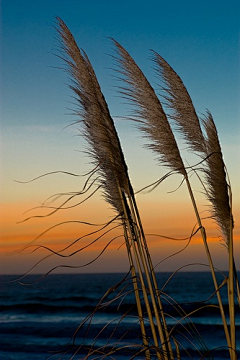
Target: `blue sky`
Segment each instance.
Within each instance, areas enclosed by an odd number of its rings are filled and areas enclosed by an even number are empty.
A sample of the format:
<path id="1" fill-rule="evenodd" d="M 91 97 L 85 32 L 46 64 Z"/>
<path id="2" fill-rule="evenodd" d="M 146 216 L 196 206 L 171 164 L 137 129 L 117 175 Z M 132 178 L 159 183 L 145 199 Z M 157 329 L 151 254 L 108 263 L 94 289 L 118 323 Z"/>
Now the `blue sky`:
<path id="1" fill-rule="evenodd" d="M 66 76 L 60 71 L 52 68 L 62 64 L 53 54 L 57 52 L 56 32 L 53 27 L 56 15 L 61 17 L 71 29 L 78 43 L 88 54 L 95 69 L 113 115 L 124 115 L 119 99 L 115 98 L 114 82 L 111 76 L 112 59 L 106 54 L 112 54 L 112 46 L 106 36 L 114 37 L 130 52 L 149 79 L 154 81 L 149 49 L 152 48 L 166 58 L 183 79 L 193 99 L 197 110 L 203 112 L 207 107 L 211 110 L 219 126 L 219 130 L 235 134 L 234 128 L 240 113 L 238 102 L 240 92 L 239 87 L 239 26 L 240 6 L 238 1 L 210 1 L 84 1 L 26 1 L 2 0 L 2 74 L 3 126 L 47 123 L 65 123 L 69 121 L 63 115 L 66 109 Z"/>
<path id="2" fill-rule="evenodd" d="M 114 65 L 111 55 L 115 54 L 108 37 L 113 37 L 128 50 L 153 85 L 157 82 L 150 56 L 150 48 L 155 50 L 164 57 L 181 77 L 191 96 L 196 109 L 200 113 L 204 113 L 206 108 L 210 110 L 216 122 L 226 163 L 230 174 L 237 207 L 240 202 L 237 186 L 240 174 L 239 161 L 240 126 L 240 4 L 238 0 L 230 1 L 176 1 L 146 1 L 140 0 L 126 1 L 70 0 L 66 1 L 50 0 L 1 0 L 1 7 L 1 191 L 2 202 L 22 201 L 43 195 L 44 188 L 36 194 L 36 188 L 20 189 L 13 179 L 25 180 L 51 170 L 81 171 L 86 163 L 75 150 L 81 150 L 82 143 L 75 128 L 62 129 L 76 119 L 69 115 L 68 107 L 73 107 L 66 73 L 59 68 L 63 65 L 60 59 L 55 56 L 58 52 L 58 43 L 54 26 L 56 16 L 61 17 L 71 30 L 79 46 L 86 51 L 95 70 L 112 115 L 120 117 L 128 114 L 129 109 L 118 96 L 112 69 Z M 140 153 L 136 146 L 141 142 L 128 123 L 116 120 L 127 161 L 130 166 L 130 172 L 136 186 L 140 186 L 139 174 L 143 164 L 148 164 L 152 156 L 143 150 L 141 154 L 141 164 L 136 160 Z M 157 170 L 152 166 L 148 173 L 152 181 L 156 176 Z M 48 188 L 50 194 L 53 185 Z"/>
<path id="3" fill-rule="evenodd" d="M 182 78 L 191 96 L 196 109 L 201 115 L 207 108 L 211 111 L 216 123 L 229 170 L 233 178 L 237 176 L 236 166 L 232 164 L 232 157 L 238 148 L 240 128 L 239 124 L 240 112 L 240 60 L 239 31 L 240 6 L 239 1 L 186 1 L 75 1 L 55 1 L 1 0 L 1 7 L 1 116 L 2 138 L 2 166 L 11 178 L 17 178 L 13 171 L 14 167 L 17 175 L 34 176 L 36 172 L 53 167 L 56 161 L 56 167 L 64 168 L 68 160 L 61 162 L 56 157 L 60 147 L 64 149 L 64 154 L 78 148 L 79 138 L 73 137 L 73 133 L 61 130 L 75 119 L 69 115 L 69 108 L 73 107 L 66 73 L 59 68 L 64 65 L 54 54 L 58 54 L 58 43 L 54 26 L 56 16 L 60 16 L 70 28 L 78 43 L 87 53 L 92 63 L 109 106 L 112 116 L 126 116 L 129 110 L 118 96 L 112 68 L 114 64 L 110 55 L 114 53 L 110 42 L 107 37 L 113 37 L 127 49 L 141 68 L 152 84 L 156 85 L 157 79 L 152 68 L 149 49 L 153 49 L 162 55 Z M 128 134 L 128 123 L 116 121 L 123 143 Z M 32 171 L 31 175 L 26 168 L 26 157 L 28 157 L 27 165 L 32 160 Z M 35 159 L 40 156 L 42 166 L 38 170 Z"/>

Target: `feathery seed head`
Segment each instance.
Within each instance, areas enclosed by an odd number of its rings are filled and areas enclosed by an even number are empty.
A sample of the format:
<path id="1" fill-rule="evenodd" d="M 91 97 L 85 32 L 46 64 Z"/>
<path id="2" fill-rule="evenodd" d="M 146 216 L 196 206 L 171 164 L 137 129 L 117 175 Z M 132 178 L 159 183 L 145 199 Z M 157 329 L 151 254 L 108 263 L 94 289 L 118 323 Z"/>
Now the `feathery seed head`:
<path id="1" fill-rule="evenodd" d="M 62 49 L 67 56 L 63 58 L 67 66 L 72 79 L 71 89 L 75 92 L 79 107 L 75 114 L 80 115 L 83 125 L 83 135 L 87 140 L 89 147 L 89 151 L 95 163 L 99 164 L 100 184 L 102 186 L 104 195 L 106 199 L 120 214 L 123 210 L 120 195 L 119 188 L 123 189 L 128 195 L 129 191 L 129 180 L 127 172 L 127 168 L 121 148 L 118 136 L 106 102 L 102 93 L 94 71 L 90 62 L 85 52 L 79 49 L 72 34 L 64 22 L 59 18 L 57 18 L 58 24 L 58 32 L 63 42 Z"/>
<path id="2" fill-rule="evenodd" d="M 222 232 L 224 241 L 228 245 L 230 230 L 232 219 L 231 209 L 228 190 L 228 186 L 226 178 L 225 166 L 219 141 L 218 136 L 217 130 L 212 116 L 208 110 L 206 117 L 202 120 L 203 124 L 206 134 L 205 141 L 206 145 L 206 149 L 205 154 L 207 158 L 207 167 L 203 170 L 205 170 L 206 180 L 208 187 L 208 191 L 207 196 L 212 205 L 212 213 L 213 217 L 219 226 Z"/>
<path id="3" fill-rule="evenodd" d="M 161 80 L 162 80 L 166 87 L 164 89 L 167 95 L 163 96 L 166 101 L 166 105 L 171 111 L 170 118 L 176 121 L 178 130 L 180 131 L 188 145 L 191 150 L 202 153 L 204 150 L 204 137 L 201 128 L 200 123 L 191 99 L 187 90 L 181 79 L 168 63 L 157 53 L 153 50 L 153 62 L 157 65 L 156 70 L 157 74 L 161 76 Z"/>
<path id="4" fill-rule="evenodd" d="M 139 129 L 143 131 L 152 142 L 148 147 L 158 154 L 160 162 L 164 165 L 169 167 L 185 176 L 185 171 L 183 163 L 173 134 L 167 118 L 164 112 L 161 104 L 152 87 L 138 66 L 130 55 L 118 42 L 112 39 L 116 47 L 118 56 L 117 59 L 120 69 L 118 71 L 123 77 L 126 87 L 121 88 L 121 94 L 137 107 L 134 117 L 140 121 Z"/>

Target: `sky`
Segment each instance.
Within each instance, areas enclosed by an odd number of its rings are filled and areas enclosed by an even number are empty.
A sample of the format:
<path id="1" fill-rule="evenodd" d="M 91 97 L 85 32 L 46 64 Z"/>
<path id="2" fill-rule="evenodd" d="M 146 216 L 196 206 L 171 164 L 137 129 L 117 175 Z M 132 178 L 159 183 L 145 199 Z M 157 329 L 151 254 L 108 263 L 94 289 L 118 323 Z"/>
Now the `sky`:
<path id="1" fill-rule="evenodd" d="M 153 1 L 111 1 L 77 0 L 59 1 L 1 0 L 0 4 L 1 14 L 1 58 L 0 91 L 1 111 L 0 115 L 1 217 L 1 232 L 0 273 L 22 274 L 28 271 L 41 259 L 48 254 L 47 250 L 33 251 L 36 247 L 22 249 L 41 233 L 60 222 L 65 222 L 60 226 L 52 229 L 34 242 L 58 250 L 96 228 L 79 222 L 105 223 L 116 215 L 99 193 L 79 206 L 45 217 L 23 220 L 32 215 L 46 214 L 46 209 L 27 210 L 40 206 L 52 194 L 82 190 L 85 178 L 59 174 L 44 177 L 29 183 L 20 183 L 16 181 L 28 181 L 42 174 L 59 170 L 83 175 L 91 169 L 90 159 L 84 154 L 85 144 L 78 131 L 80 125 L 67 126 L 77 120 L 71 113 L 74 106 L 68 78 L 60 58 L 55 18 L 59 15 L 71 30 L 80 48 L 85 50 L 94 68 L 119 134 L 135 192 L 164 175 L 168 169 L 160 167 L 154 155 L 144 147 L 144 141 L 134 126 L 123 118 L 129 115 L 130 108 L 119 96 L 113 61 L 114 49 L 109 37 L 113 37 L 130 53 L 153 86 L 159 88 L 150 55 L 151 48 L 166 59 L 182 79 L 189 92 L 197 112 L 200 116 L 210 110 L 216 123 L 225 161 L 231 181 L 233 196 L 233 210 L 235 222 L 234 237 L 235 256 L 239 270 L 240 248 L 240 197 L 238 184 L 240 176 L 239 156 L 240 152 L 240 5 L 239 1 L 189 1 L 185 0 Z M 157 234 L 181 239 L 189 237 L 196 222 L 186 189 L 182 186 L 176 191 L 182 179 L 177 175 L 161 184 L 153 193 L 141 193 L 136 196 L 146 234 Z M 88 266 L 75 269 L 61 268 L 55 271 L 96 272 L 111 272 L 126 271 L 128 267 L 124 244 L 120 229 L 113 229 L 84 250 L 67 259 L 62 259 L 52 256 L 39 263 L 34 271 L 43 273 L 58 265 L 81 266 L 93 260 L 114 236 L 118 236 L 98 259 Z M 181 252 L 188 242 L 148 235 L 149 248 L 158 271 L 172 271 L 186 264 L 207 263 L 199 234 L 193 238 L 189 246 Z M 216 267 L 227 270 L 227 253 L 218 238 L 219 234 L 215 224 L 208 220 L 204 220 Z M 208 204 L 202 193 L 201 185 L 193 175 L 192 182 L 203 219 L 207 217 Z M 96 234 L 80 239 L 72 248 L 73 252 L 95 240 Z M 192 165 L 195 161 L 189 153 L 184 152 L 184 159 Z M 192 270 L 205 270 L 206 266 L 195 265 L 185 268 Z"/>

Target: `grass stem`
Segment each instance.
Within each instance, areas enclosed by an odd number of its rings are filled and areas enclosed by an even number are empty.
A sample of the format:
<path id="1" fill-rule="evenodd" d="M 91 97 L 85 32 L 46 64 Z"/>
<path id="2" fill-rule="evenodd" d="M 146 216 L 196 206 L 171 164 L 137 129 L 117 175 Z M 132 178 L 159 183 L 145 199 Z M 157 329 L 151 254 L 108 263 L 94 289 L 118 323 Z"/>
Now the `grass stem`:
<path id="1" fill-rule="evenodd" d="M 218 300 L 221 315 L 225 334 L 227 343 L 230 351 L 231 347 L 231 342 L 227 323 L 223 306 L 221 296 L 219 291 L 219 287 L 217 281 L 215 272 L 210 251 L 208 246 L 206 234 L 205 229 L 202 225 L 202 223 L 198 210 L 193 192 L 187 175 L 186 173 L 185 179 L 191 200 L 200 230 L 205 249 L 209 264 L 212 277 Z"/>

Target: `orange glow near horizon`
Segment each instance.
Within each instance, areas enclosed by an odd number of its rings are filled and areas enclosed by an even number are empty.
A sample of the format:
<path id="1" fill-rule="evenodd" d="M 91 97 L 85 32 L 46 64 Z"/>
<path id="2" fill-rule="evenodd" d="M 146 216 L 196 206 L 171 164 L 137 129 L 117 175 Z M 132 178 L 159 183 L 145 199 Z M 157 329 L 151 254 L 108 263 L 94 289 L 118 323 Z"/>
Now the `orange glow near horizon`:
<path id="1" fill-rule="evenodd" d="M 25 210 L 34 207 L 29 203 L 11 203 L 1 205 L 1 250 L 0 254 L 2 261 L 1 273 L 12 272 L 21 272 L 21 269 L 26 268 L 50 253 L 44 248 L 39 248 L 35 251 L 39 244 L 67 255 L 77 253 L 63 260 L 68 264 L 86 263 L 97 257 L 106 246 L 106 251 L 96 263 L 91 266 L 90 271 L 118 271 L 128 267 L 125 247 L 121 227 L 115 229 L 96 240 L 103 233 L 109 229 L 107 228 L 98 233 L 93 233 L 103 226 L 98 227 L 75 222 L 65 223 L 71 220 L 78 220 L 102 224 L 112 219 L 115 215 L 113 211 L 106 208 L 106 204 L 102 201 L 96 206 L 86 203 L 80 210 L 72 209 L 66 212 L 61 211 L 48 217 L 40 218 L 33 218 L 25 222 L 16 224 L 31 213 L 20 216 Z M 188 240 L 172 240 L 164 237 L 170 237 L 181 239 L 189 237 L 196 222 L 192 210 L 185 207 L 184 212 L 180 212 L 176 207 L 165 206 L 158 211 L 151 212 L 151 203 L 145 202 L 140 204 L 140 211 L 146 236 L 154 263 L 161 262 L 158 270 L 165 270 L 180 264 L 205 261 L 205 255 L 200 234 L 198 233 L 193 237 L 188 247 L 183 251 L 187 244 Z M 227 253 L 220 244 L 215 224 L 208 220 L 203 222 L 207 230 L 209 245 L 217 262 L 221 265 L 221 261 L 226 265 L 227 259 Z M 236 260 L 240 259 L 240 227 L 237 223 L 234 232 L 234 241 Z M 46 262 L 46 269 L 58 263 L 52 255 Z M 54 227 L 39 237 L 38 236 L 50 227 Z M 45 262 L 41 266 L 41 272 L 45 269 Z M 52 226 L 61 222 L 66 222 L 56 227 Z M 79 238 L 82 238 L 71 246 L 70 245 Z M 172 253 L 180 253 L 171 258 Z M 94 234 L 85 237 L 90 231 Z M 115 237 L 117 238 L 107 246 L 107 245 Z M 26 246 L 32 242 L 32 247 Z M 164 258 L 171 257 L 163 262 Z M 79 248 L 84 248 L 80 253 Z M 111 227 L 118 225 L 114 223 Z M 33 241 L 36 236 L 38 240 Z M 62 249 L 69 247 L 64 251 Z"/>

